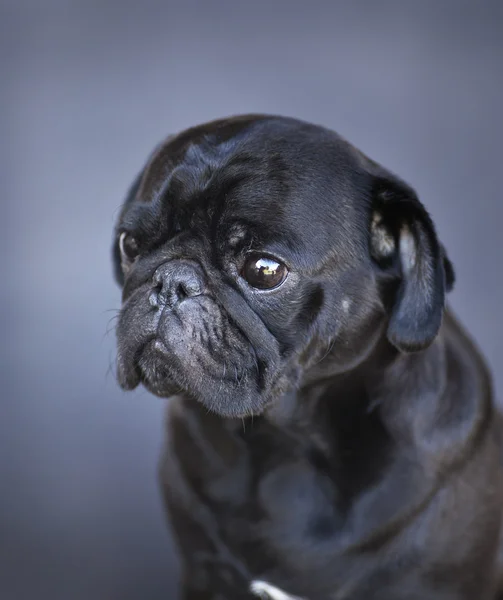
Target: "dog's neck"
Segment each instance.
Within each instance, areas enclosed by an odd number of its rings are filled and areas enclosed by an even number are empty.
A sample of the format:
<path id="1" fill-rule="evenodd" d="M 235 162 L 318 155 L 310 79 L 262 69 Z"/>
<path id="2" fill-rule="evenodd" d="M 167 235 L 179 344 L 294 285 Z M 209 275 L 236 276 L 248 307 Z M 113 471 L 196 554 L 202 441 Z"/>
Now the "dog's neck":
<path id="1" fill-rule="evenodd" d="M 269 406 L 265 413 L 265 418 L 270 422 L 282 427 L 294 426 L 300 422 L 307 424 L 314 418 L 323 404 L 330 403 L 346 404 L 356 397 L 366 405 L 361 407 L 364 411 L 371 410 L 379 401 L 376 390 L 387 381 L 393 379 L 393 374 L 389 373 L 389 369 L 401 359 L 397 350 L 383 336 L 377 340 L 371 351 L 358 365 L 346 370 L 334 361 L 330 353 L 305 373 L 297 390 L 289 392 L 278 398 Z"/>
<path id="2" fill-rule="evenodd" d="M 463 373 L 453 380 L 449 376 L 450 369 L 463 370 L 462 357 L 457 346 L 459 341 L 448 340 L 443 330 L 434 343 L 424 351 L 411 354 L 400 354 L 382 337 L 368 357 L 357 366 L 349 371 L 326 377 L 322 373 L 331 373 L 330 356 L 326 358 L 326 365 L 317 366 L 318 380 L 306 376 L 307 383 L 297 391 L 289 393 L 280 398 L 265 412 L 264 419 L 283 429 L 313 431 L 321 426 L 326 436 L 331 434 L 327 413 L 331 414 L 331 424 L 348 417 L 365 420 L 377 412 L 380 421 L 391 438 L 416 449 L 425 462 L 432 462 L 431 467 L 436 471 L 456 461 L 473 443 L 487 416 L 487 407 L 480 391 L 475 389 L 470 393 L 461 393 L 452 387 L 463 383 Z M 473 373 L 467 377 L 467 382 L 474 377 Z"/>

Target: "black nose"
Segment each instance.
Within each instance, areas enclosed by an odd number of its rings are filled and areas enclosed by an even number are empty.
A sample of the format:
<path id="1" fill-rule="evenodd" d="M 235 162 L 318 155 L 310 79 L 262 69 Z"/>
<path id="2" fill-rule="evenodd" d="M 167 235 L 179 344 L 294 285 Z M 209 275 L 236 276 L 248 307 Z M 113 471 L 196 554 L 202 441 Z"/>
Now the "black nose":
<path id="1" fill-rule="evenodd" d="M 153 280 L 155 287 L 149 298 L 151 305 L 157 307 L 165 304 L 172 307 L 186 299 L 200 295 L 204 292 L 204 275 L 201 268 L 195 263 L 182 260 L 174 260 L 163 264 L 157 268 L 153 276 Z"/>

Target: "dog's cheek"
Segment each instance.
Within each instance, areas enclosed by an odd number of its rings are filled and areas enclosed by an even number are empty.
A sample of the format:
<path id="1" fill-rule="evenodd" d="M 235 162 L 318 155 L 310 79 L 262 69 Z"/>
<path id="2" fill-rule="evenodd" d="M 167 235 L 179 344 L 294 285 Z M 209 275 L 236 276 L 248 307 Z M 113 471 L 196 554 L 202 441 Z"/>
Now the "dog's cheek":
<path id="1" fill-rule="evenodd" d="M 306 368 L 320 362 L 329 357 L 331 363 L 342 371 L 355 365 L 366 356 L 384 331 L 386 314 L 375 278 L 362 271 L 357 277 L 342 281 L 330 290 L 325 289 L 323 305 L 315 322 L 312 338 L 303 355 Z"/>
<path id="2" fill-rule="evenodd" d="M 296 318 L 296 327 L 297 331 L 305 331 L 312 327 L 321 311 L 324 304 L 325 293 L 321 284 L 315 284 L 305 293 L 303 299 L 301 307 Z"/>
<path id="3" fill-rule="evenodd" d="M 323 309 L 325 293 L 321 284 L 316 282 L 301 290 L 296 290 L 289 295 L 273 298 L 260 310 L 260 315 L 267 327 L 274 337 L 278 345 L 279 353 L 283 360 L 291 361 L 302 354 L 303 350 L 309 343 L 315 330 L 318 318 Z"/>

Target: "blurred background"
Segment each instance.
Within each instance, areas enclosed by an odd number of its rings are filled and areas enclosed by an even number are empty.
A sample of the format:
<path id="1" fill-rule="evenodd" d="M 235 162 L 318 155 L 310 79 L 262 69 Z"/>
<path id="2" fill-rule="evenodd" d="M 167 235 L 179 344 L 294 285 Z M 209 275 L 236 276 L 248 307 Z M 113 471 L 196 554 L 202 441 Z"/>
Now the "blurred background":
<path id="1" fill-rule="evenodd" d="M 457 270 L 458 282 L 450 301 L 493 366 L 497 393 L 503 395 L 503 202 L 501 196 L 503 120 L 503 2 L 478 0 L 316 1 L 104 1 L 0 0 L 0 250 L 0 600 L 109 600 L 176 598 L 177 566 L 157 487 L 156 470 L 163 429 L 163 402 L 142 391 L 122 394 L 108 369 L 115 356 L 112 312 L 119 307 L 119 292 L 112 279 L 109 251 L 114 217 L 129 184 L 156 143 L 167 134 L 215 117 L 251 111 L 287 114 L 329 126 L 414 185 L 430 211 Z"/>

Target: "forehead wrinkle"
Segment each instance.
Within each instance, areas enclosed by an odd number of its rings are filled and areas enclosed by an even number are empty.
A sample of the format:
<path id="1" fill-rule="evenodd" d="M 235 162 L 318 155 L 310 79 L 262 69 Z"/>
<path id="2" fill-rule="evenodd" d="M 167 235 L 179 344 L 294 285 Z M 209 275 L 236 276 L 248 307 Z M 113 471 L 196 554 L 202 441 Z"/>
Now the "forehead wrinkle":
<path id="1" fill-rule="evenodd" d="M 246 132 L 255 120 L 260 120 L 256 115 L 246 119 L 236 119 L 236 123 L 241 124 L 241 128 L 237 127 L 229 138 L 221 135 L 219 126 L 225 122 L 218 121 L 206 125 L 206 132 L 203 126 L 190 129 L 177 135 L 168 136 L 153 152 L 144 170 L 139 191 L 139 196 L 145 199 L 152 199 L 163 186 L 165 180 L 169 177 L 169 172 L 185 165 L 199 170 L 203 167 L 216 169 L 226 162 L 226 158 L 231 157 L 246 138 Z M 230 119 L 231 128 L 234 120 Z"/>
<path id="2" fill-rule="evenodd" d="M 219 195 L 225 195 L 240 181 L 240 164 L 234 165 L 233 161 L 240 140 L 235 139 L 213 144 L 212 136 L 205 136 L 200 143 L 188 145 L 183 159 L 177 164 L 166 163 L 165 175 L 160 184 L 154 187 L 152 181 L 149 189 L 143 185 L 143 199 L 147 202 L 171 202 L 179 200 L 189 201 L 199 194 L 210 191 L 215 183 L 215 189 L 211 191 L 216 197 L 219 191 L 217 186 L 224 186 Z"/>

